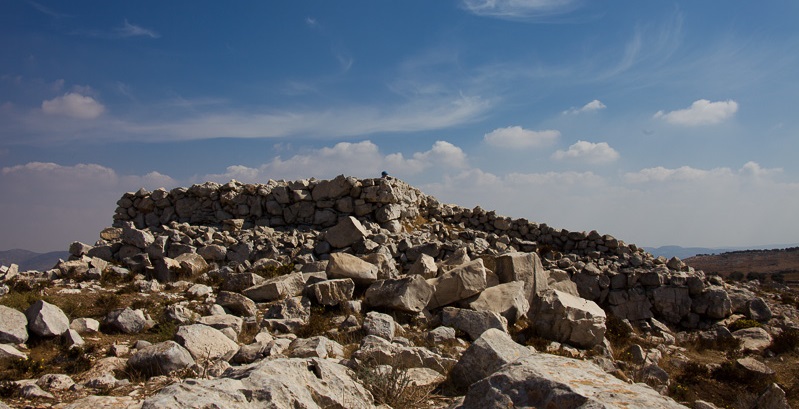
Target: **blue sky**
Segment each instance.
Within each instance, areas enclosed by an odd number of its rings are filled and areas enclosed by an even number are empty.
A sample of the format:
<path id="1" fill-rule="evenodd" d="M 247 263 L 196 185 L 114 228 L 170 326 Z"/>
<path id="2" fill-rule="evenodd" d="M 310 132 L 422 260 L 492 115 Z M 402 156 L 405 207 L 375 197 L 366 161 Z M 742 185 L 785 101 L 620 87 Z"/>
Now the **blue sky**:
<path id="1" fill-rule="evenodd" d="M 124 191 L 185 186 L 207 180 L 261 182 L 271 179 L 330 178 L 340 174 L 375 178 L 383 169 L 445 202 L 485 208 L 571 230 L 597 230 L 640 245 L 743 246 L 799 242 L 799 133 L 799 4 L 794 1 L 747 2 L 718 0 L 662 2 L 562 0 L 518 0 L 209 2 L 0 1 L 0 249 L 64 250 L 73 239 L 93 243 L 102 228 L 111 224 L 116 201 Z"/>

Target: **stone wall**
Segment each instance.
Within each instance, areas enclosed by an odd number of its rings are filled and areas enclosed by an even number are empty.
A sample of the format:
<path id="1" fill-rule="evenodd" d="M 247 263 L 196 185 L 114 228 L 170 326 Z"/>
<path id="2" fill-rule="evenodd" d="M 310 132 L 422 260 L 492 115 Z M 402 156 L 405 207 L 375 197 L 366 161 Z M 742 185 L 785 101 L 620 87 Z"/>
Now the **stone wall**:
<path id="1" fill-rule="evenodd" d="M 529 221 L 523 218 L 512 219 L 478 207 L 471 209 L 444 204 L 402 181 L 394 178 L 360 179 L 341 175 L 331 180 L 269 181 L 265 184 L 245 184 L 234 181 L 224 184 L 208 182 L 187 188 L 161 189 L 125 193 L 119 201 L 114 218 L 114 226 L 119 227 L 126 221 L 132 221 L 137 228 L 153 228 L 173 222 L 217 226 L 239 221 L 244 229 L 255 226 L 286 227 L 302 225 L 321 230 L 335 225 L 340 219 L 350 216 L 377 223 L 392 232 L 401 231 L 403 222 L 416 223 L 421 220 L 442 222 L 457 228 L 470 229 L 506 237 L 522 248 L 533 249 L 540 248 L 598 258 L 615 257 L 627 258 L 640 250 L 634 245 L 627 245 L 609 235 L 602 235 L 596 232 L 575 232 Z"/>

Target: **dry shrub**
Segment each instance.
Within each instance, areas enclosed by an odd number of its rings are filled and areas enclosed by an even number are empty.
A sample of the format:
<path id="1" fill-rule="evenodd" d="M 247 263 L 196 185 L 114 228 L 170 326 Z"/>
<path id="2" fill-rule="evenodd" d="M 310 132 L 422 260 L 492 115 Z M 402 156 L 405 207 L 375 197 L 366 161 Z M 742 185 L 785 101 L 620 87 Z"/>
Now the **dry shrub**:
<path id="1" fill-rule="evenodd" d="M 776 354 L 781 354 L 795 351 L 799 345 L 799 329 L 795 328 L 786 328 L 778 335 L 774 337 L 770 346 L 769 349 Z"/>
<path id="2" fill-rule="evenodd" d="M 379 365 L 373 360 L 368 360 L 360 364 L 355 374 L 364 386 L 371 392 L 376 402 L 381 404 L 385 404 L 395 409 L 412 408 L 418 408 L 430 395 L 433 388 L 428 386 L 419 386 L 414 383 L 406 368 L 396 359 L 392 359 L 391 365 Z"/>

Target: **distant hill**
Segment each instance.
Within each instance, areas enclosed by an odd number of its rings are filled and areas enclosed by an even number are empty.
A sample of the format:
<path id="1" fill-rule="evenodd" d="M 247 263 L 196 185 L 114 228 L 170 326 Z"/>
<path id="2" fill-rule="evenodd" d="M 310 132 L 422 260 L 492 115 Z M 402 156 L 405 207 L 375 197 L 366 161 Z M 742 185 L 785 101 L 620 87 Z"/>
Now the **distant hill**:
<path id="1" fill-rule="evenodd" d="M 739 251 L 754 250 L 765 250 L 790 248 L 799 246 L 799 242 L 792 244 L 782 244 L 742 247 L 713 248 L 695 247 L 683 247 L 674 245 L 670 245 L 658 247 L 642 247 L 648 252 L 656 256 L 663 256 L 667 258 L 676 257 L 684 259 L 698 255 L 711 254 L 719 254 Z"/>
<path id="2" fill-rule="evenodd" d="M 799 284 L 799 246 L 785 249 L 733 251 L 715 255 L 700 255 L 683 259 L 686 264 L 698 270 L 702 270 L 706 273 L 715 274 L 736 279 L 750 279 L 754 278 L 763 279 L 769 277 L 775 280 L 792 284 Z"/>
<path id="3" fill-rule="evenodd" d="M 13 263 L 19 265 L 20 271 L 37 270 L 41 271 L 53 268 L 60 258 L 66 260 L 69 256 L 69 252 L 65 251 L 59 251 L 44 253 L 39 253 L 21 249 L 11 249 L 13 250 L 0 251 L 0 265 L 4 265 L 8 266 Z"/>

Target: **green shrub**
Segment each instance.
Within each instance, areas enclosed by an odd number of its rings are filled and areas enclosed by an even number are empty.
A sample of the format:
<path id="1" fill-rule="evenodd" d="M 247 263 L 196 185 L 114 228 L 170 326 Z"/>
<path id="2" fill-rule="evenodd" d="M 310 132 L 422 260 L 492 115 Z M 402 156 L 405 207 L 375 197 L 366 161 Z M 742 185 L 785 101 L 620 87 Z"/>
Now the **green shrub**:
<path id="1" fill-rule="evenodd" d="M 294 272 L 295 264 L 291 263 L 279 266 L 275 266 L 271 265 L 261 267 L 255 270 L 254 269 L 254 273 L 268 279 L 274 278 L 280 276 L 289 274 Z"/>
<path id="2" fill-rule="evenodd" d="M 760 327 L 763 325 L 757 321 L 750 319 L 743 318 L 737 320 L 729 325 L 728 329 L 733 332 L 743 329 L 758 327 Z"/>

